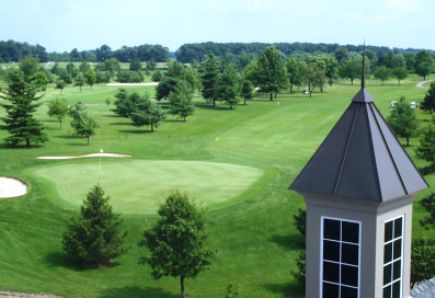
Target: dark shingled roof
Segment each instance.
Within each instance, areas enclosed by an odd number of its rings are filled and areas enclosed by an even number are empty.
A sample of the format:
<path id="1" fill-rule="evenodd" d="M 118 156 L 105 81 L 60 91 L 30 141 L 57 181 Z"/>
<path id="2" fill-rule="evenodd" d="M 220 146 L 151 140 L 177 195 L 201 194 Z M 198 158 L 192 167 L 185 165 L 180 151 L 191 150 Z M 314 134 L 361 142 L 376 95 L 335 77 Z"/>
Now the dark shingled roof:
<path id="1" fill-rule="evenodd" d="M 354 97 L 350 105 L 308 163 L 289 188 L 302 193 L 311 193 L 337 197 L 384 202 L 406 195 L 414 193 L 428 186 L 388 126 L 373 102 L 373 98 L 367 91 L 362 83 L 361 89 Z"/>

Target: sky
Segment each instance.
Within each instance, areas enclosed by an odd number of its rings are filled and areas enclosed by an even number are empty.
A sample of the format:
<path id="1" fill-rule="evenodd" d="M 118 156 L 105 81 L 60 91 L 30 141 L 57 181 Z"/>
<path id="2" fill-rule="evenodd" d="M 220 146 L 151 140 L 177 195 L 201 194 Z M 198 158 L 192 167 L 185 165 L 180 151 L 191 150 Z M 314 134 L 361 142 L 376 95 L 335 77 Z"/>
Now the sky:
<path id="1" fill-rule="evenodd" d="M 213 41 L 218 42 L 301 42 L 351 44 L 361 44 L 364 38 L 369 45 L 386 46 L 390 47 L 435 49 L 435 39 L 433 35 L 435 31 L 435 0 L 362 0 L 358 1 L 346 0 L 230 0 L 112 0 L 0 0 L 0 40 L 12 39 L 18 41 L 42 45 L 49 51 L 69 51 L 74 48 L 81 50 L 94 49 L 104 44 L 108 45 L 113 49 L 117 49 L 124 45 L 131 46 L 143 44 L 161 44 L 173 51 L 185 43 Z"/>

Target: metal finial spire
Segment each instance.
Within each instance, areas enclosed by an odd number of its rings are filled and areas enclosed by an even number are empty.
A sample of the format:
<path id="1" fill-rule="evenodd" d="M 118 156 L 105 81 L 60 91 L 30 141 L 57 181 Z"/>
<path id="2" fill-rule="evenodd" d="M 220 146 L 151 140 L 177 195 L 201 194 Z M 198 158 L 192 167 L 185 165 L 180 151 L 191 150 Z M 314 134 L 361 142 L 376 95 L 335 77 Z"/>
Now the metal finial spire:
<path id="1" fill-rule="evenodd" d="M 361 79 L 361 89 L 364 89 L 365 87 L 365 39 L 364 41 L 363 50 L 362 58 L 362 62 Z"/>

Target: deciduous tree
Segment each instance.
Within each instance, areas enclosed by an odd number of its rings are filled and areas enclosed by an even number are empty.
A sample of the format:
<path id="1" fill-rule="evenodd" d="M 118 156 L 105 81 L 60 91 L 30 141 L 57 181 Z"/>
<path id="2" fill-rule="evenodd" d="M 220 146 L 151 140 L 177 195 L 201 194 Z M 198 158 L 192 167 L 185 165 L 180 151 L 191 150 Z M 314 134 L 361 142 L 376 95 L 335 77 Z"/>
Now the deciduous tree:
<path id="1" fill-rule="evenodd" d="M 259 71 L 256 75 L 256 82 L 263 92 L 269 93 L 270 100 L 277 97 L 277 93 L 283 88 L 287 86 L 287 74 L 283 57 L 282 53 L 278 51 L 275 47 L 267 47 L 260 56 L 257 61 L 257 66 L 256 71 Z"/>
<path id="2" fill-rule="evenodd" d="M 244 101 L 244 105 L 248 104 L 247 103 L 247 100 L 252 100 L 252 99 L 254 95 L 254 88 L 252 83 L 250 80 L 244 79 L 241 85 L 241 91 L 240 89 L 241 97 L 242 97 Z"/>
<path id="3" fill-rule="evenodd" d="M 417 132 L 418 126 L 418 121 L 415 112 L 415 110 L 411 108 L 408 102 L 402 97 L 392 110 L 390 115 L 388 121 L 391 127 L 396 134 L 397 135 L 406 139 L 406 146 L 410 145 L 409 141 L 411 137 L 415 136 Z"/>
<path id="4" fill-rule="evenodd" d="M 179 192 L 174 192 L 168 197 L 163 205 L 161 205 L 158 211 L 159 217 L 157 222 L 148 230 L 144 232 L 144 238 L 142 245 L 146 246 L 151 254 L 140 259 L 140 263 L 145 263 L 151 266 L 153 277 L 157 279 L 165 276 L 178 277 L 180 281 L 180 297 L 185 298 L 185 279 L 195 277 L 209 266 L 214 253 L 213 251 L 205 247 L 206 236 L 205 229 L 206 220 L 204 214 L 196 209 L 196 208 L 189 200 L 188 196 Z"/>
<path id="5" fill-rule="evenodd" d="M 416 54 L 415 59 L 415 72 L 419 75 L 423 77 L 423 80 L 426 80 L 427 75 L 428 75 L 432 72 L 433 68 L 433 59 L 430 53 L 426 51 L 421 51 Z"/>
<path id="6" fill-rule="evenodd" d="M 57 98 L 53 100 L 47 102 L 48 108 L 48 113 L 47 113 L 50 117 L 54 117 L 59 121 L 60 129 L 62 129 L 62 122 L 65 116 L 67 115 L 68 111 L 68 105 L 65 99 L 63 98 Z"/>

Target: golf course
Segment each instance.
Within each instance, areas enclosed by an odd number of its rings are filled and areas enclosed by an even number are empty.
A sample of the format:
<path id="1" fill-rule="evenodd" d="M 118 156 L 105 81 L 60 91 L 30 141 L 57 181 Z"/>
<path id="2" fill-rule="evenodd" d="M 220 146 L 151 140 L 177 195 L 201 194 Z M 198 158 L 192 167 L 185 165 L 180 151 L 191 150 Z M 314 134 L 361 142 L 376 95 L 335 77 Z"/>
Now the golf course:
<path id="1" fill-rule="evenodd" d="M 138 264 L 138 259 L 147 252 L 138 245 L 144 231 L 156 221 L 158 208 L 173 190 L 186 192 L 207 217 L 207 245 L 216 252 L 210 267 L 196 278 L 186 280 L 189 297 L 224 297 L 228 284 L 237 284 L 241 297 L 304 297 L 292 274 L 297 270 L 296 258 L 304 248 L 304 239 L 297 231 L 293 217 L 304 204 L 302 197 L 288 188 L 344 111 L 359 88 L 359 81 L 341 80 L 310 97 L 299 90 L 291 94 L 284 90 L 271 102 L 268 94 L 257 93 L 245 106 L 241 102 L 232 110 L 222 102 L 214 108 L 195 93 L 195 113 L 185 121 L 175 115 L 168 115 L 151 134 L 147 126 L 135 127 L 128 118 L 121 118 L 113 112 L 114 104 L 106 104 L 107 98 L 113 103 L 118 88 L 104 84 L 83 87 L 81 93 L 78 87 L 69 85 L 61 92 L 49 84 L 35 116 L 45 124 L 49 141 L 40 146 L 12 148 L 0 143 L 0 176 L 19 178 L 28 185 L 28 193 L 22 196 L 0 200 L 0 289 L 6 291 L 45 293 L 68 297 L 147 297 L 166 298 L 179 297 L 178 278 L 152 279 L 150 266 Z M 78 214 L 82 202 L 91 187 L 100 184 L 109 197 L 114 211 L 121 214 L 124 229 L 128 231 L 127 241 L 128 252 L 116 259 L 113 266 L 92 269 L 80 267 L 70 261 L 62 248 L 62 238 L 68 220 Z M 404 96 L 409 101 L 421 102 L 430 83 L 417 87 L 420 77 L 411 75 L 399 85 L 395 79 L 381 83 L 370 78 L 367 82 L 367 88 L 384 117 L 390 114 L 390 102 Z M 71 105 L 81 101 L 99 125 L 88 146 L 85 139 L 74 136 L 67 116 L 61 128 L 56 120 L 47 115 L 47 101 L 61 96 Z M 427 214 L 418 201 L 435 189 L 435 174 L 424 176 L 431 187 L 419 193 L 414 204 L 413 237 L 425 236 L 435 240 L 435 235 L 423 229 L 418 222 Z M 130 157 L 95 157 L 64 159 L 37 159 L 42 156 L 56 157 L 92 154 L 101 151 L 108 153 L 126 154 Z M 154 98 L 155 86 L 133 86 L 125 88 Z M 419 168 L 426 164 L 414 156 L 418 138 L 411 138 L 411 145 L 405 149 Z M 423 122 L 431 116 L 417 109 L 418 118 Z M 0 140 L 7 136 L 5 130 L 0 130 Z M 1 108 L 0 117 L 6 113 Z M 426 80 L 435 79 L 433 75 Z"/>

